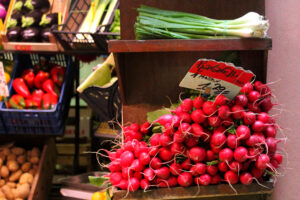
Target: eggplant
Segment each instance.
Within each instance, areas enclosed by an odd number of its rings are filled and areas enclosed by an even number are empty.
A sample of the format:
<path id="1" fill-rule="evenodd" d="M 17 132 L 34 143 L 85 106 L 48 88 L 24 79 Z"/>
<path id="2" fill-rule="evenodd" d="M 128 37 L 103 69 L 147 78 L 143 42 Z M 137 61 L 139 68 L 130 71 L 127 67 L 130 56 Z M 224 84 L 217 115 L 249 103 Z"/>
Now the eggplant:
<path id="1" fill-rule="evenodd" d="M 39 42 L 40 38 L 40 33 L 39 29 L 34 27 L 32 27 L 24 29 L 21 33 L 21 40 L 24 42 Z"/>
<path id="2" fill-rule="evenodd" d="M 40 26 L 47 27 L 52 27 L 54 25 L 58 24 L 58 13 L 52 13 L 48 14 L 45 14 L 43 15 L 39 24 Z"/>
<path id="3" fill-rule="evenodd" d="M 49 37 L 51 33 L 51 29 L 50 28 L 46 28 L 41 31 L 41 36 L 42 42 L 49 42 L 49 40 L 50 42 Z"/>
<path id="4" fill-rule="evenodd" d="M 46 13 L 50 8 L 50 4 L 48 0 L 26 0 L 26 2 L 24 4 L 25 7 L 30 10 L 38 10 L 42 12 L 42 13 Z"/>
<path id="5" fill-rule="evenodd" d="M 22 13 L 19 11 L 14 11 L 10 18 L 7 22 L 7 26 L 5 27 L 9 28 L 12 28 L 17 26 L 21 26 Z"/>
<path id="6" fill-rule="evenodd" d="M 34 26 L 38 26 L 41 20 L 42 14 L 40 11 L 35 10 L 31 12 L 22 17 L 22 28 L 30 27 Z"/>
<path id="7" fill-rule="evenodd" d="M 12 28 L 11 28 L 7 30 L 7 35 L 6 33 L 8 40 L 9 41 L 18 41 L 20 40 L 21 32 L 22 31 L 21 27 L 17 26 Z"/>

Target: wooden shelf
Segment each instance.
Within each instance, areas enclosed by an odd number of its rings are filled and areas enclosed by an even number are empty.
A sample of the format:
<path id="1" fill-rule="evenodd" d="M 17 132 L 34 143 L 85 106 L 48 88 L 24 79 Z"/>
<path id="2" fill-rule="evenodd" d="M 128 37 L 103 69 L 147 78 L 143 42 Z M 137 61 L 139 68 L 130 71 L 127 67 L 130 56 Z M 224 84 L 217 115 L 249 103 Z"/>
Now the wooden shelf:
<path id="1" fill-rule="evenodd" d="M 174 52 L 197 51 L 215 51 L 238 50 L 270 50 L 272 47 L 272 38 L 234 38 L 232 39 L 201 39 L 187 40 L 171 39 L 149 40 L 111 40 L 108 42 L 109 52 L 119 53 L 134 52 Z"/>

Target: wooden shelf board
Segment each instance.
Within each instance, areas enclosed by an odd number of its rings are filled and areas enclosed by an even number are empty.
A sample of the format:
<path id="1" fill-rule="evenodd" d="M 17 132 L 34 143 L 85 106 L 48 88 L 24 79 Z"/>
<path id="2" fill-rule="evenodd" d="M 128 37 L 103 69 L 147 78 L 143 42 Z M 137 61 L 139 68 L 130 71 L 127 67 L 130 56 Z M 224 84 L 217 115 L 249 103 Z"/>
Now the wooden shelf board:
<path id="1" fill-rule="evenodd" d="M 233 38 L 231 39 L 199 39 L 187 40 L 171 39 L 149 40 L 111 40 L 108 42 L 109 52 L 119 53 L 134 52 L 173 52 L 196 51 L 215 51 L 238 50 L 270 50 L 272 47 L 272 38 Z"/>

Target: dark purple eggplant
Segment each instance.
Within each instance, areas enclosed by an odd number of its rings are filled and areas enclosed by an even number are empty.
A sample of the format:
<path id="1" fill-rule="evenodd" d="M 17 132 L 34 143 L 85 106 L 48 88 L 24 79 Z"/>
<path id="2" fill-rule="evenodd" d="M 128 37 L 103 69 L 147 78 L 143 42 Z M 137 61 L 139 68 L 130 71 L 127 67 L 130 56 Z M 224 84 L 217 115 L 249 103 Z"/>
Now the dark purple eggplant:
<path id="1" fill-rule="evenodd" d="M 49 37 L 51 33 L 51 29 L 50 28 L 46 28 L 42 30 L 41 35 L 42 42 L 49 42 L 49 40 L 50 42 Z"/>
<path id="2" fill-rule="evenodd" d="M 24 29 L 21 33 L 21 41 L 26 42 L 39 42 L 40 38 L 40 33 L 39 29 L 34 27 L 32 27 Z"/>
<path id="3" fill-rule="evenodd" d="M 30 10 L 38 10 L 43 13 L 46 13 L 50 8 L 50 4 L 48 0 L 26 0 L 25 4 L 23 5 Z"/>
<path id="4" fill-rule="evenodd" d="M 22 31 L 21 27 L 16 26 L 18 27 L 11 28 L 7 30 L 7 35 L 6 33 L 8 40 L 9 41 L 19 41 L 21 36 L 21 31 Z"/>
<path id="5" fill-rule="evenodd" d="M 52 27 L 50 26 L 58 24 L 58 13 L 51 13 L 49 14 L 45 14 L 43 15 L 39 24 L 40 26 L 45 27 Z"/>
<path id="6" fill-rule="evenodd" d="M 41 20 L 42 14 L 42 13 L 36 10 L 35 10 L 31 12 L 22 17 L 22 28 L 30 27 L 34 26 L 38 26 Z"/>
<path id="7" fill-rule="evenodd" d="M 17 26 L 21 26 L 22 13 L 19 11 L 14 11 L 10 18 L 7 22 L 7 26 L 5 27 L 9 28 L 12 28 Z"/>

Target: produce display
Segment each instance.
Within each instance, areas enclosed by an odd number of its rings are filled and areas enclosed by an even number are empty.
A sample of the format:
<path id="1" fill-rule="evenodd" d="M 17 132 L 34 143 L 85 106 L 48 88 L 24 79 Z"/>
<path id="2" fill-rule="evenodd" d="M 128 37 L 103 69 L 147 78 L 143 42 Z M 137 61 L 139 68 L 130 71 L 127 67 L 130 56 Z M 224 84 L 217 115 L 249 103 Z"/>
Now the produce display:
<path id="1" fill-rule="evenodd" d="M 254 12 L 250 12 L 239 18 L 230 20 L 220 20 L 208 18 L 204 16 L 188 13 L 158 9 L 142 5 L 141 7 L 137 9 L 139 14 L 137 18 L 137 22 L 135 24 L 135 29 L 136 39 L 186 39 L 214 39 L 221 38 L 244 37 L 266 37 L 266 34 L 269 27 L 269 22 L 262 16 Z"/>
<path id="2" fill-rule="evenodd" d="M 6 26 L 7 30 L 7 37 L 9 41 L 26 42 L 49 42 L 49 36 L 51 32 L 50 28 L 54 25 L 58 24 L 58 13 L 48 13 L 50 8 L 50 4 L 48 0 L 17 0 L 14 5 L 13 11 L 10 17 L 7 22 Z"/>
<path id="3" fill-rule="evenodd" d="M 65 67 L 60 66 L 52 63 L 45 62 L 41 64 L 37 64 L 32 68 L 27 69 L 22 72 L 21 76 L 14 79 L 12 85 L 15 92 L 10 98 L 6 104 L 8 108 L 21 109 L 53 109 L 57 103 L 59 98 L 60 94 L 61 87 L 64 81 L 65 71 Z"/>
<path id="4" fill-rule="evenodd" d="M 282 162 L 282 155 L 277 150 L 277 144 L 282 139 L 276 139 L 277 131 L 282 129 L 276 123 L 272 115 L 268 114 L 274 105 L 271 100 L 272 94 L 268 85 L 256 80 L 253 84 L 249 82 L 244 85 L 239 94 L 232 101 L 220 93 L 217 97 L 198 94 L 180 101 L 180 103 L 169 110 L 160 110 L 155 112 L 155 117 L 148 115 L 148 121 L 141 125 L 134 123 L 123 128 L 124 142 L 120 144 L 111 152 L 107 151 L 110 162 L 107 166 L 110 172 L 109 181 L 112 185 L 122 190 L 135 191 L 140 189 L 145 190 L 157 187 L 172 187 L 176 186 L 187 187 L 194 185 L 204 185 L 227 183 L 234 189 L 234 184 L 240 183 L 246 185 L 256 182 L 263 187 L 265 182 L 279 175 L 277 169 Z M 99 153 L 102 157 L 106 155 Z"/>
<path id="5" fill-rule="evenodd" d="M 40 152 L 39 148 L 35 147 L 30 150 L 26 150 L 20 147 L 13 146 L 11 147 L 0 147 L 0 177 L 1 175 L 0 184 L 0 199 L 6 199 L 10 200 L 17 199 L 25 199 L 28 197 L 34 177 L 37 172 L 39 162 L 40 158 Z"/>
<path id="6" fill-rule="evenodd" d="M 11 80 L 11 76 L 10 76 L 12 72 L 13 68 L 13 61 L 7 60 L 3 59 L 5 60 L 2 60 L 2 61 L 4 68 L 4 73 L 5 79 L 7 84 L 9 84 Z M 3 99 L 3 98 L 0 94 L 0 103 Z"/>

